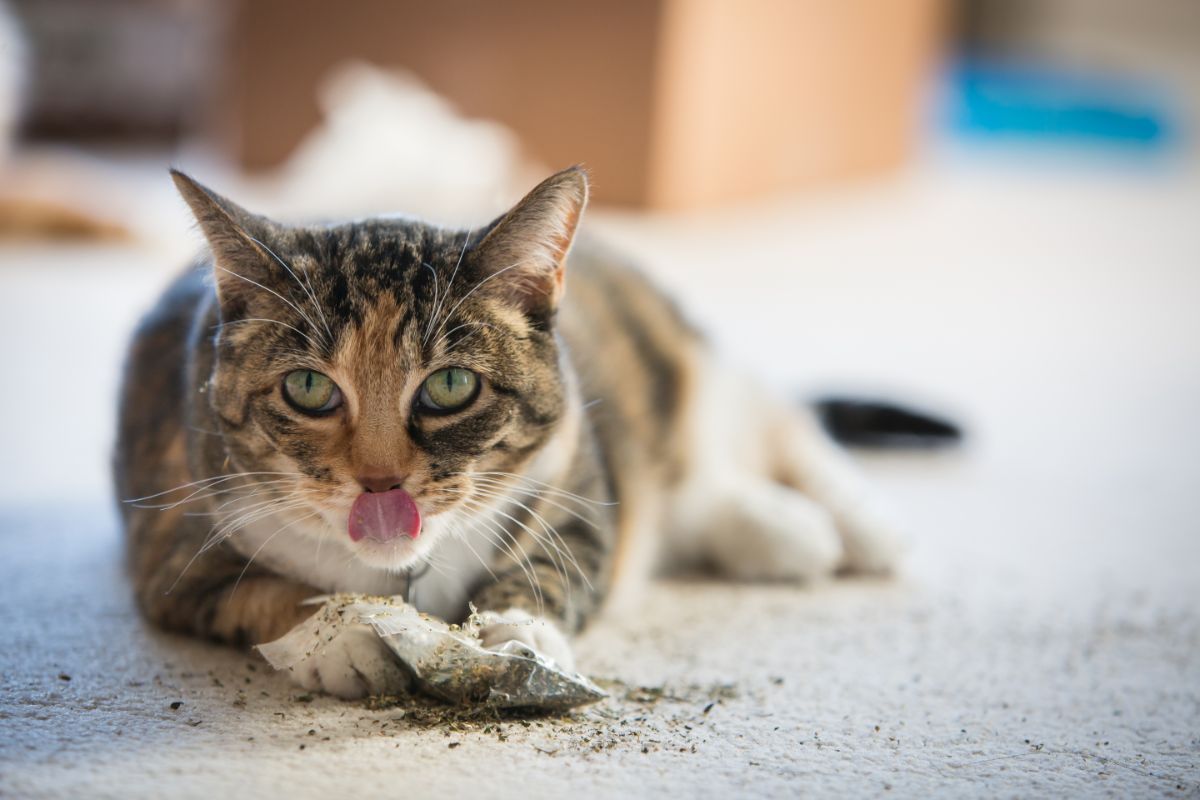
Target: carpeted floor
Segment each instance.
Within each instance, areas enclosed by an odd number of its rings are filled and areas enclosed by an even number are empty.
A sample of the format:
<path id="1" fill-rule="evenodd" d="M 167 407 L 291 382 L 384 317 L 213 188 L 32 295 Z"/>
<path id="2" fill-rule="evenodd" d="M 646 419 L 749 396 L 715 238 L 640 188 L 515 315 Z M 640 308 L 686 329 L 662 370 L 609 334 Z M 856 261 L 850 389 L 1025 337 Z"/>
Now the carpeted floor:
<path id="1" fill-rule="evenodd" d="M 0 414 L 6 465 L 0 475 L 0 796 L 548 797 L 553 796 L 1196 796 L 1200 791 L 1200 453 L 1200 176 L 1084 168 L 1069 174 L 943 165 L 888 185 L 706 217 L 658 220 L 598 214 L 592 227 L 639 256 L 681 296 L 725 348 L 764 371 L 781 389 L 865 388 L 932 403 L 962 418 L 972 435 L 960 452 L 863 458 L 863 464 L 912 530 L 912 552 L 897 579 L 805 587 L 728 585 L 697 580 L 658 583 L 637 616 L 598 623 L 578 644 L 580 667 L 609 687 L 613 699 L 570 718 L 521 720 L 469 718 L 411 705 L 376 707 L 304 695 L 247 655 L 148 631 L 131 610 L 104 467 L 118 355 L 129 326 L 173 265 L 154 249 L 0 249 L 0 334 L 8 361 Z"/>

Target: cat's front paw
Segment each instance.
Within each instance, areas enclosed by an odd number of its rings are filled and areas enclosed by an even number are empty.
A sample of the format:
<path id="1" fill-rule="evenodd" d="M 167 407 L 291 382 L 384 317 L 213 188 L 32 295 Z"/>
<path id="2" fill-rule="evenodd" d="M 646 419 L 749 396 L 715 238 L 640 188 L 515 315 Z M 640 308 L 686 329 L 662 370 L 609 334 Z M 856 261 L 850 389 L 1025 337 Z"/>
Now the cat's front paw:
<path id="1" fill-rule="evenodd" d="M 394 695 L 406 692 L 412 682 L 408 674 L 370 626 L 359 624 L 346 627 L 335 637 L 294 667 L 292 671 L 293 679 L 307 690 L 324 692 L 343 699 L 355 699 L 370 695 Z"/>
<path id="2" fill-rule="evenodd" d="M 477 615 L 478 633 L 484 647 L 496 650 L 509 641 L 520 642 L 552 660 L 560 667 L 569 671 L 574 670 L 574 658 L 568 638 L 554 623 L 542 618 L 535 617 L 522 609 L 512 608 L 504 612 L 484 611 Z"/>

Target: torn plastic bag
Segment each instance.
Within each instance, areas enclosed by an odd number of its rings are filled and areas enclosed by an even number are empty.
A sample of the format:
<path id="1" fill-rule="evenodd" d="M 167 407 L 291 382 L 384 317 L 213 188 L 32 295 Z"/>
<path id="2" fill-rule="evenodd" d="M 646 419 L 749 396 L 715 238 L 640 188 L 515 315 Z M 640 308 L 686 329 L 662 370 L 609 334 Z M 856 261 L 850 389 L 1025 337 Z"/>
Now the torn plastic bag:
<path id="1" fill-rule="evenodd" d="M 421 613 L 401 599 L 344 594 L 328 598 L 316 614 L 279 639 L 257 648 L 275 669 L 294 669 L 334 640 L 347 625 L 369 624 L 412 675 L 416 686 L 422 692 L 452 704 L 560 711 L 602 700 L 607 694 L 584 676 L 564 670 L 547 657 L 513 640 L 494 650 L 483 648 L 471 622 L 460 628 Z"/>

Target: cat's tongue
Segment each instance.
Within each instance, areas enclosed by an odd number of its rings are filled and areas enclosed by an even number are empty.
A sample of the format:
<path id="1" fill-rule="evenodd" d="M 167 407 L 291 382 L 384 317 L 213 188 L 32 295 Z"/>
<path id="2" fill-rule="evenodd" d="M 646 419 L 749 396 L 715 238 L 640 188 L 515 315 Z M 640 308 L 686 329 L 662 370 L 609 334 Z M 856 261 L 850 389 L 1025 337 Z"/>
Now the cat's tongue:
<path id="1" fill-rule="evenodd" d="M 393 489 L 387 492 L 361 493 L 351 507 L 349 518 L 349 536 L 355 542 L 365 539 L 383 542 L 392 541 L 404 535 L 413 540 L 419 535 L 421 524 L 420 512 L 411 496 L 402 489 Z"/>

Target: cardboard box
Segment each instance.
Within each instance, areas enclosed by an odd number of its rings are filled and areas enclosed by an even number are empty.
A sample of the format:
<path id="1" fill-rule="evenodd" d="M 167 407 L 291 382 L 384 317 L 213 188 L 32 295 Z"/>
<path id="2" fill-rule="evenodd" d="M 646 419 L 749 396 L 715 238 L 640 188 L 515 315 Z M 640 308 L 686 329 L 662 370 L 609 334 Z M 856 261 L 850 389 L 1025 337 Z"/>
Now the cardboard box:
<path id="1" fill-rule="evenodd" d="M 251 170 L 280 163 L 318 119 L 313 90 L 323 74 L 343 59 L 357 58 L 410 69 L 469 116 L 497 119 L 517 132 L 532 156 L 555 168 L 583 161 L 592 171 L 597 201 L 658 209 L 711 207 L 835 179 L 883 171 L 903 161 L 911 149 L 919 96 L 938 41 L 940 0 L 612 0 L 602 3 L 537 0 L 473 1 L 358 0 L 344 4 L 313 0 L 241 0 L 232 27 L 235 39 L 225 103 L 228 140 L 238 160 Z"/>

